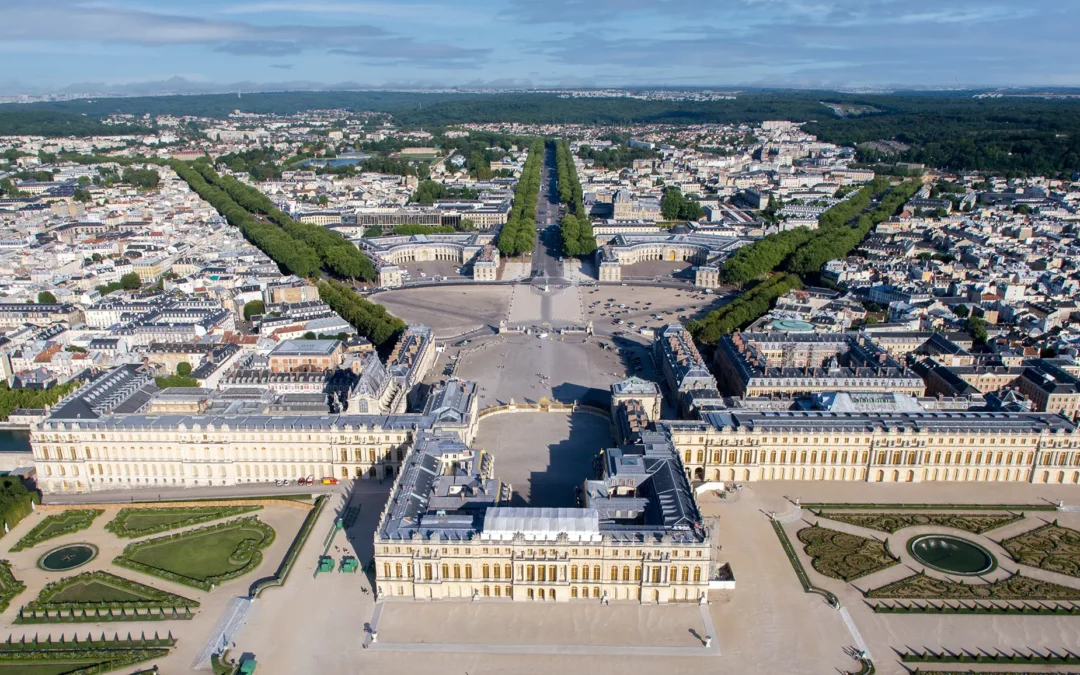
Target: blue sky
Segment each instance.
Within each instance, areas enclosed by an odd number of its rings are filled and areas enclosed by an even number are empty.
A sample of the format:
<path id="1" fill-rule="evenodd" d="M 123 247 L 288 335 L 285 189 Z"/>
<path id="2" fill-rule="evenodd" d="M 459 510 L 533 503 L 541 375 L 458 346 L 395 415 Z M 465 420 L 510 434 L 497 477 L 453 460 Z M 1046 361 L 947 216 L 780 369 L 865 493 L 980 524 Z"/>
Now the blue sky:
<path id="1" fill-rule="evenodd" d="M 79 89 L 146 91 L 240 82 L 287 86 L 346 83 L 367 86 L 634 86 L 657 85 L 842 87 L 857 86 L 1080 86 L 1080 71 L 1073 46 L 1080 23 L 1078 0 L 597 0 L 186 0 L 182 2 L 139 0 L 0 0 L 0 91 Z"/>

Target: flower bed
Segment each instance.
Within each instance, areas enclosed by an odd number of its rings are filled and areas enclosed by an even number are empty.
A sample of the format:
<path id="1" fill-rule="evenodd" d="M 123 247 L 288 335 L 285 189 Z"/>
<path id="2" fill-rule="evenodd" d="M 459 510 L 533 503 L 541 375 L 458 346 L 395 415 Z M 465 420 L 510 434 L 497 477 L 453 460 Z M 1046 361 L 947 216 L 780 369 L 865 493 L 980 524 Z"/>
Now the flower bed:
<path id="1" fill-rule="evenodd" d="M 982 600 L 1023 601 L 1080 601 L 1080 589 L 1034 579 L 1017 574 L 1005 579 L 989 583 L 970 584 L 931 577 L 922 572 L 868 591 L 864 595 L 870 599 Z"/>
<path id="2" fill-rule="evenodd" d="M 191 618 L 191 609 L 199 607 L 199 602 L 102 571 L 84 573 L 47 584 L 36 599 L 23 607 L 16 618 L 16 623 L 81 622 L 186 619 Z"/>
<path id="3" fill-rule="evenodd" d="M 1075 577 L 1080 577 L 1080 532 L 1061 526 L 1055 521 L 1001 542 L 1002 547 L 1006 549 L 1014 560 L 1018 563 L 1045 570 Z"/>
<path id="4" fill-rule="evenodd" d="M 16 543 L 10 550 L 16 552 L 31 548 L 49 539 L 73 533 L 88 528 L 96 517 L 102 514 L 103 510 L 71 510 L 47 516 Z"/>
<path id="5" fill-rule="evenodd" d="M 160 638 L 156 635 L 151 639 L 113 639 L 87 640 L 81 641 L 76 638 L 70 641 L 39 641 L 36 637 L 31 641 L 12 642 L 9 635 L 8 641 L 0 644 L 0 666 L 21 666 L 28 671 L 43 671 L 50 666 L 62 667 L 71 666 L 70 670 L 56 670 L 67 675 L 97 675 L 154 659 L 164 658 L 177 641 L 173 637 Z"/>
<path id="6" fill-rule="evenodd" d="M 146 536 L 216 520 L 232 517 L 258 510 L 263 507 L 255 505 L 237 506 L 170 507 L 160 508 L 126 508 L 119 511 L 113 520 L 106 524 L 105 529 L 121 538 L 133 538 Z"/>
<path id="7" fill-rule="evenodd" d="M 273 542 L 275 534 L 273 529 L 253 516 L 130 544 L 112 562 L 119 566 L 204 590 L 210 590 L 225 581 L 238 577 L 255 569 L 262 561 L 262 550 Z"/>
<path id="8" fill-rule="evenodd" d="M 839 599 L 832 592 L 813 585 L 781 523 L 772 519 L 772 525 L 790 562 L 805 592 L 818 594 L 824 597 L 833 607 L 839 607 Z"/>
<path id="9" fill-rule="evenodd" d="M 816 525 L 801 530 L 796 534 L 805 547 L 805 551 L 812 559 L 812 565 L 816 571 L 826 576 L 848 582 L 897 564 L 898 560 L 890 554 L 882 542 L 825 528 Z"/>
<path id="10" fill-rule="evenodd" d="M 998 514 L 966 513 L 850 513 L 818 511 L 816 515 L 832 520 L 864 528 L 890 533 L 894 533 L 904 528 L 920 526 L 935 526 L 952 528 L 978 534 L 1016 522 L 1024 518 L 1023 514 L 1006 513 Z"/>

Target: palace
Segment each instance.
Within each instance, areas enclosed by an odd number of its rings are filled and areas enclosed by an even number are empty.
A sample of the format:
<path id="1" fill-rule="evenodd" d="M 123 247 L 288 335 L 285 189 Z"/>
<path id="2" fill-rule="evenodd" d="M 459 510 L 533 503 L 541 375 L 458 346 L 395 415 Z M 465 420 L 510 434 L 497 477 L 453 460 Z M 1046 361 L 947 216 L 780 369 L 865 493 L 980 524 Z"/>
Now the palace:
<path id="1" fill-rule="evenodd" d="M 405 463 L 382 516 L 374 539 L 379 597 L 431 600 L 445 598 L 504 598 L 519 601 L 629 601 L 646 603 L 699 602 L 715 575 L 713 549 L 679 458 L 665 434 L 645 431 L 639 444 L 603 452 L 603 478 L 583 481 L 584 506 L 577 508 L 507 507 L 512 488 L 494 478 L 494 457 L 482 451 L 477 453 L 452 435 L 422 433 Z"/>

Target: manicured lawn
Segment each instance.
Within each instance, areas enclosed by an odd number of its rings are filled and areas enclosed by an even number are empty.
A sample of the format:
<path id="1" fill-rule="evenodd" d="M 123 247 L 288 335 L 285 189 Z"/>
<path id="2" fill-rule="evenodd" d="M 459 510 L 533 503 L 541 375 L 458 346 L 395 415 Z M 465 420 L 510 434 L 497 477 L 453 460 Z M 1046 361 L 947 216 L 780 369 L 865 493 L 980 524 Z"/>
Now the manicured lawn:
<path id="1" fill-rule="evenodd" d="M 141 530 L 160 527 L 161 526 L 174 526 L 191 518 L 191 513 L 186 510 L 179 510 L 169 513 L 142 513 L 134 512 L 126 518 L 126 524 L 129 529 L 134 530 Z"/>
<path id="2" fill-rule="evenodd" d="M 228 573 L 242 568 L 245 564 L 231 562 L 230 558 L 242 541 L 250 539 L 262 542 L 263 534 L 257 528 L 238 527 L 141 547 L 130 559 L 154 567 L 195 579 L 204 580 L 210 577 Z"/>
<path id="3" fill-rule="evenodd" d="M 143 596 L 123 590 L 112 585 L 95 580 L 84 583 L 74 584 L 54 595 L 49 599 L 53 603 L 76 602 L 87 602 L 91 603 L 104 602 L 132 602 L 143 600 Z"/>
<path id="4" fill-rule="evenodd" d="M 127 546 L 121 555 L 114 559 L 114 563 L 144 573 L 207 590 L 218 584 L 254 570 L 262 561 L 262 549 L 270 545 L 276 536 L 274 530 L 254 516 L 247 517 L 153 539 L 135 542 Z"/>
<path id="5" fill-rule="evenodd" d="M 14 552 L 31 548 L 51 538 L 72 533 L 90 527 L 94 519 L 101 514 L 103 510 L 91 510 L 73 510 L 47 516 L 16 543 L 10 550 Z"/>
<path id="6" fill-rule="evenodd" d="M 148 508 L 130 508 L 120 510 L 114 519 L 106 525 L 106 529 L 120 537 L 132 538 L 155 534 L 193 525 L 226 518 L 258 510 L 263 507 L 256 505 L 241 505 L 237 506 L 204 506 Z"/>

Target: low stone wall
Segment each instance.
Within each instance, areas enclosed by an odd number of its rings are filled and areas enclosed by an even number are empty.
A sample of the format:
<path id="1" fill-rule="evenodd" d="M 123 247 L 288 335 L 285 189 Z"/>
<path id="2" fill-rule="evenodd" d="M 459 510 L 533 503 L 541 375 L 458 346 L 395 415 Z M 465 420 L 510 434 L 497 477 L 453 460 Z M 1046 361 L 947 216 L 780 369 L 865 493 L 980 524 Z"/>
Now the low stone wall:
<path id="1" fill-rule="evenodd" d="M 109 511 L 124 509 L 148 509 L 178 507 L 183 508 L 207 506 L 285 506 L 309 510 L 313 509 L 313 504 L 292 500 L 272 498 L 264 499 L 253 498 L 249 499 L 196 500 L 180 501 L 138 502 L 59 504 L 40 504 L 36 506 L 36 510 L 55 512 L 74 510 L 99 509 Z"/>
<path id="2" fill-rule="evenodd" d="M 610 420 L 610 414 L 606 410 L 587 405 L 569 404 L 553 402 L 549 403 L 516 403 L 505 405 L 490 406 L 478 412 L 478 419 L 482 420 L 487 417 L 504 414 L 519 413 L 549 413 L 553 412 L 590 414 Z"/>

